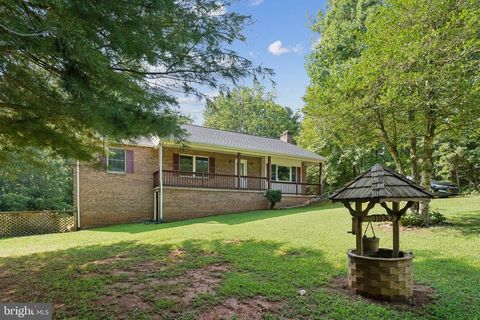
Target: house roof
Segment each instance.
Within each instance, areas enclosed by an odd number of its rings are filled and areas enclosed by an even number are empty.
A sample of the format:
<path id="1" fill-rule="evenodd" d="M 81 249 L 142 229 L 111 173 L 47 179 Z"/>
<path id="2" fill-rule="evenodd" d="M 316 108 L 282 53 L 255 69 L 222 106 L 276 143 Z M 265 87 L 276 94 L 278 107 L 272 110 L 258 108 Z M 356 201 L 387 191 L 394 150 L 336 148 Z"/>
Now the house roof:
<path id="1" fill-rule="evenodd" d="M 276 139 L 263 137 L 247 134 L 210 128 L 194 125 L 181 125 L 187 134 L 186 141 L 188 143 L 232 149 L 241 151 L 280 155 L 314 161 L 323 161 L 326 159 L 314 153 L 303 149 L 296 145 L 292 144 Z"/>
<path id="2" fill-rule="evenodd" d="M 298 158 L 309 161 L 324 161 L 325 158 L 314 153 L 303 149 L 296 145 L 285 142 L 278 139 L 262 137 L 253 135 L 198 126 L 185 124 L 180 126 L 185 130 L 186 134 L 185 140 L 186 144 L 201 145 L 208 147 L 231 149 L 241 152 L 249 152 Z M 125 144 L 129 144 L 147 147 L 157 147 L 159 139 L 155 137 L 144 137 L 122 142 Z M 164 139 L 167 141 L 173 141 L 173 139 Z"/>
<path id="3" fill-rule="evenodd" d="M 431 194 L 405 177 L 392 170 L 377 164 L 370 169 L 342 187 L 330 197 L 331 200 L 340 202 L 345 201 L 377 200 L 380 201 L 388 199 L 396 200 L 407 199 L 429 199 L 434 197 Z"/>

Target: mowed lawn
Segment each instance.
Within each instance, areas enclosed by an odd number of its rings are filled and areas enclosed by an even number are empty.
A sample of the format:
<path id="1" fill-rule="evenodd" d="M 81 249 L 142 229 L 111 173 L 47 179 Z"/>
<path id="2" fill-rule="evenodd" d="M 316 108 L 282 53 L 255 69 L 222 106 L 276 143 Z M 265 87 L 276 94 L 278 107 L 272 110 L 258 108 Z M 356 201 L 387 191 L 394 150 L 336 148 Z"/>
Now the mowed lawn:
<path id="1" fill-rule="evenodd" d="M 101 319 L 216 319 L 224 315 L 228 318 L 256 319 L 406 319 L 413 318 L 440 319 L 480 319 L 480 197 L 470 198 L 434 199 L 432 206 L 446 215 L 449 225 L 427 229 L 405 230 L 401 232 L 401 248 L 414 252 L 414 281 L 434 288 L 433 303 L 414 309 L 371 303 L 364 299 L 354 299 L 336 292 L 329 287 L 329 280 L 347 274 L 346 250 L 354 246 L 355 237 L 347 233 L 351 225 L 350 216 L 342 206 L 327 205 L 283 210 L 269 210 L 219 216 L 159 225 L 129 224 L 65 234 L 44 235 L 0 240 L 0 302 L 53 302 L 55 307 L 54 318 Z M 383 247 L 391 247 L 391 231 L 387 225 L 376 228 Z M 379 208 L 374 213 L 383 213 Z"/>

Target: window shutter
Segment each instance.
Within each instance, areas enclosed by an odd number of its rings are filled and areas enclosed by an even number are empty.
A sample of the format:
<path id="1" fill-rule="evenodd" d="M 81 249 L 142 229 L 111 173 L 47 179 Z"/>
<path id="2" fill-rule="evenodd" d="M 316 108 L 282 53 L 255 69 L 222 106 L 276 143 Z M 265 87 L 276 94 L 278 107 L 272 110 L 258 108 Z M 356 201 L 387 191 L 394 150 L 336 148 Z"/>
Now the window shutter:
<path id="1" fill-rule="evenodd" d="M 299 182 L 300 184 L 301 180 L 301 169 L 300 167 L 296 167 L 296 176 L 297 182 Z"/>
<path id="2" fill-rule="evenodd" d="M 178 171 L 179 169 L 179 163 L 180 161 L 179 154 L 174 153 L 173 156 L 173 170 Z"/>
<path id="3" fill-rule="evenodd" d="M 126 150 L 126 173 L 133 173 L 134 171 L 134 151 L 132 150 Z"/>
<path id="4" fill-rule="evenodd" d="M 209 159 L 209 173 L 210 173 L 214 174 L 215 172 L 215 158 L 211 157 Z"/>

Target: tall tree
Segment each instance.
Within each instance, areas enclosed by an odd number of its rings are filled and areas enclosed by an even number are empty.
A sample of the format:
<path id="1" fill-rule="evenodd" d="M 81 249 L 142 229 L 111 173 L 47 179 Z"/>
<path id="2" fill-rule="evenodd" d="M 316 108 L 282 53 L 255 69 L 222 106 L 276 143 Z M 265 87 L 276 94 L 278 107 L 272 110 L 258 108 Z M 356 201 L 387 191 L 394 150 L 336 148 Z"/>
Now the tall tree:
<path id="1" fill-rule="evenodd" d="M 348 68 L 334 75 L 322 88 L 325 93 L 307 96 L 311 104 L 319 102 L 321 112 L 326 113 L 324 103 L 318 101 L 318 97 L 327 96 L 336 116 L 329 125 L 341 127 L 351 135 L 358 131 L 359 126 L 364 130 L 376 133 L 397 163 L 397 169 L 403 167 L 403 159 L 408 159 L 413 164 L 421 164 L 421 184 L 429 190 L 433 164 L 434 141 L 438 133 L 444 130 L 460 131 L 474 125 L 480 111 L 478 79 L 480 44 L 478 31 L 480 27 L 478 17 L 480 4 L 476 1 L 465 0 L 453 1 L 440 0 L 430 1 L 403 1 L 391 0 L 382 5 L 374 7 L 367 16 L 365 30 L 360 39 L 364 47 L 360 55 L 348 61 Z M 417 148 L 421 149 L 421 162 L 411 161 L 419 156 Z M 422 212 L 427 217 L 428 206 L 424 206 Z"/>
<path id="2" fill-rule="evenodd" d="M 382 2 L 373 0 L 362 1 L 354 0 L 337 0 L 329 2 L 326 13 L 321 12 L 312 27 L 312 31 L 320 34 L 320 40 L 316 43 L 312 52 L 307 58 L 306 68 L 310 78 L 310 84 L 307 89 L 303 111 L 305 115 L 298 141 L 302 146 L 329 158 L 325 170 L 325 184 L 327 192 L 334 190 L 377 162 L 390 164 L 391 158 L 385 151 L 378 136 L 359 121 L 360 117 L 347 108 L 341 108 L 338 102 L 339 91 L 335 87 L 336 79 L 348 70 L 350 60 L 358 57 L 364 48 L 361 36 L 365 31 L 365 21 L 368 10 Z"/>
<path id="3" fill-rule="evenodd" d="M 102 135 L 116 140 L 147 135 L 182 135 L 177 123 L 173 90 L 198 95 L 198 85 L 217 87 L 222 83 L 264 71 L 227 47 L 235 41 L 245 41 L 242 30 L 249 17 L 226 11 L 227 2 L 217 0 L 186 0 L 78 1 L 74 0 L 60 1 L 48 0 L 44 1 L 6 0 L 0 8 L 0 162 L 8 152 L 20 151 L 26 146 L 50 149 L 57 154 L 70 158 L 89 159 L 97 146 L 91 142 Z"/>
<path id="4" fill-rule="evenodd" d="M 274 102 L 274 94 L 265 92 L 265 88 L 259 84 L 257 82 L 253 88 L 243 87 L 236 88 L 227 94 L 223 93 L 207 102 L 206 108 L 204 114 L 205 126 L 220 129 L 240 132 L 267 137 L 278 138 L 284 131 L 289 130 L 294 136 L 298 133 L 299 127 L 299 115 L 293 112 L 290 108 L 279 105 Z"/>
<path id="5" fill-rule="evenodd" d="M 434 162 L 434 176 L 439 180 L 454 181 L 462 190 L 480 190 L 480 132 L 472 131 L 467 135 L 457 136 L 452 136 L 450 132 L 445 132 L 438 140 L 435 145 Z"/>
<path id="6" fill-rule="evenodd" d="M 44 152 L 29 148 L 27 152 L 17 153 L 8 153 L 9 159 L 2 167 L 0 171 L 0 211 L 37 210 L 59 210 L 72 208 L 72 170 L 70 162 L 57 157 L 52 156 Z M 32 161 L 32 158 L 37 160 Z"/>

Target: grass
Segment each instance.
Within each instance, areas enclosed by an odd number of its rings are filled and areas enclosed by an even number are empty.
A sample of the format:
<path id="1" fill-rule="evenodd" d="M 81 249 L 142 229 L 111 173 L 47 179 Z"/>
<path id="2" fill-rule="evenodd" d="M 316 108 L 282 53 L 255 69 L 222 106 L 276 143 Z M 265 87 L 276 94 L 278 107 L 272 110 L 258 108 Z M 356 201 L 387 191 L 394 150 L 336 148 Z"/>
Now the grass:
<path id="1" fill-rule="evenodd" d="M 247 318 L 354 319 L 480 319 L 480 197 L 433 200 L 432 207 L 447 216 L 448 225 L 436 228 L 407 230 L 401 233 L 401 248 L 414 251 L 414 280 L 435 288 L 435 302 L 414 311 L 370 303 L 362 299 L 353 300 L 328 290 L 325 285 L 332 277 L 346 275 L 346 250 L 354 245 L 354 237 L 346 232 L 351 226 L 349 214 L 340 205 L 328 205 L 284 210 L 262 211 L 203 218 L 160 225 L 129 224 L 70 233 L 34 236 L 0 240 L 0 301 L 54 302 L 56 318 L 99 319 L 117 318 L 134 319 L 165 318 L 178 319 L 215 318 L 218 312 L 237 309 L 240 314 L 250 312 Z M 391 233 L 387 228 L 377 228 L 376 232 L 383 247 L 390 247 Z M 301 289 L 307 290 L 303 297 L 297 293 Z"/>

